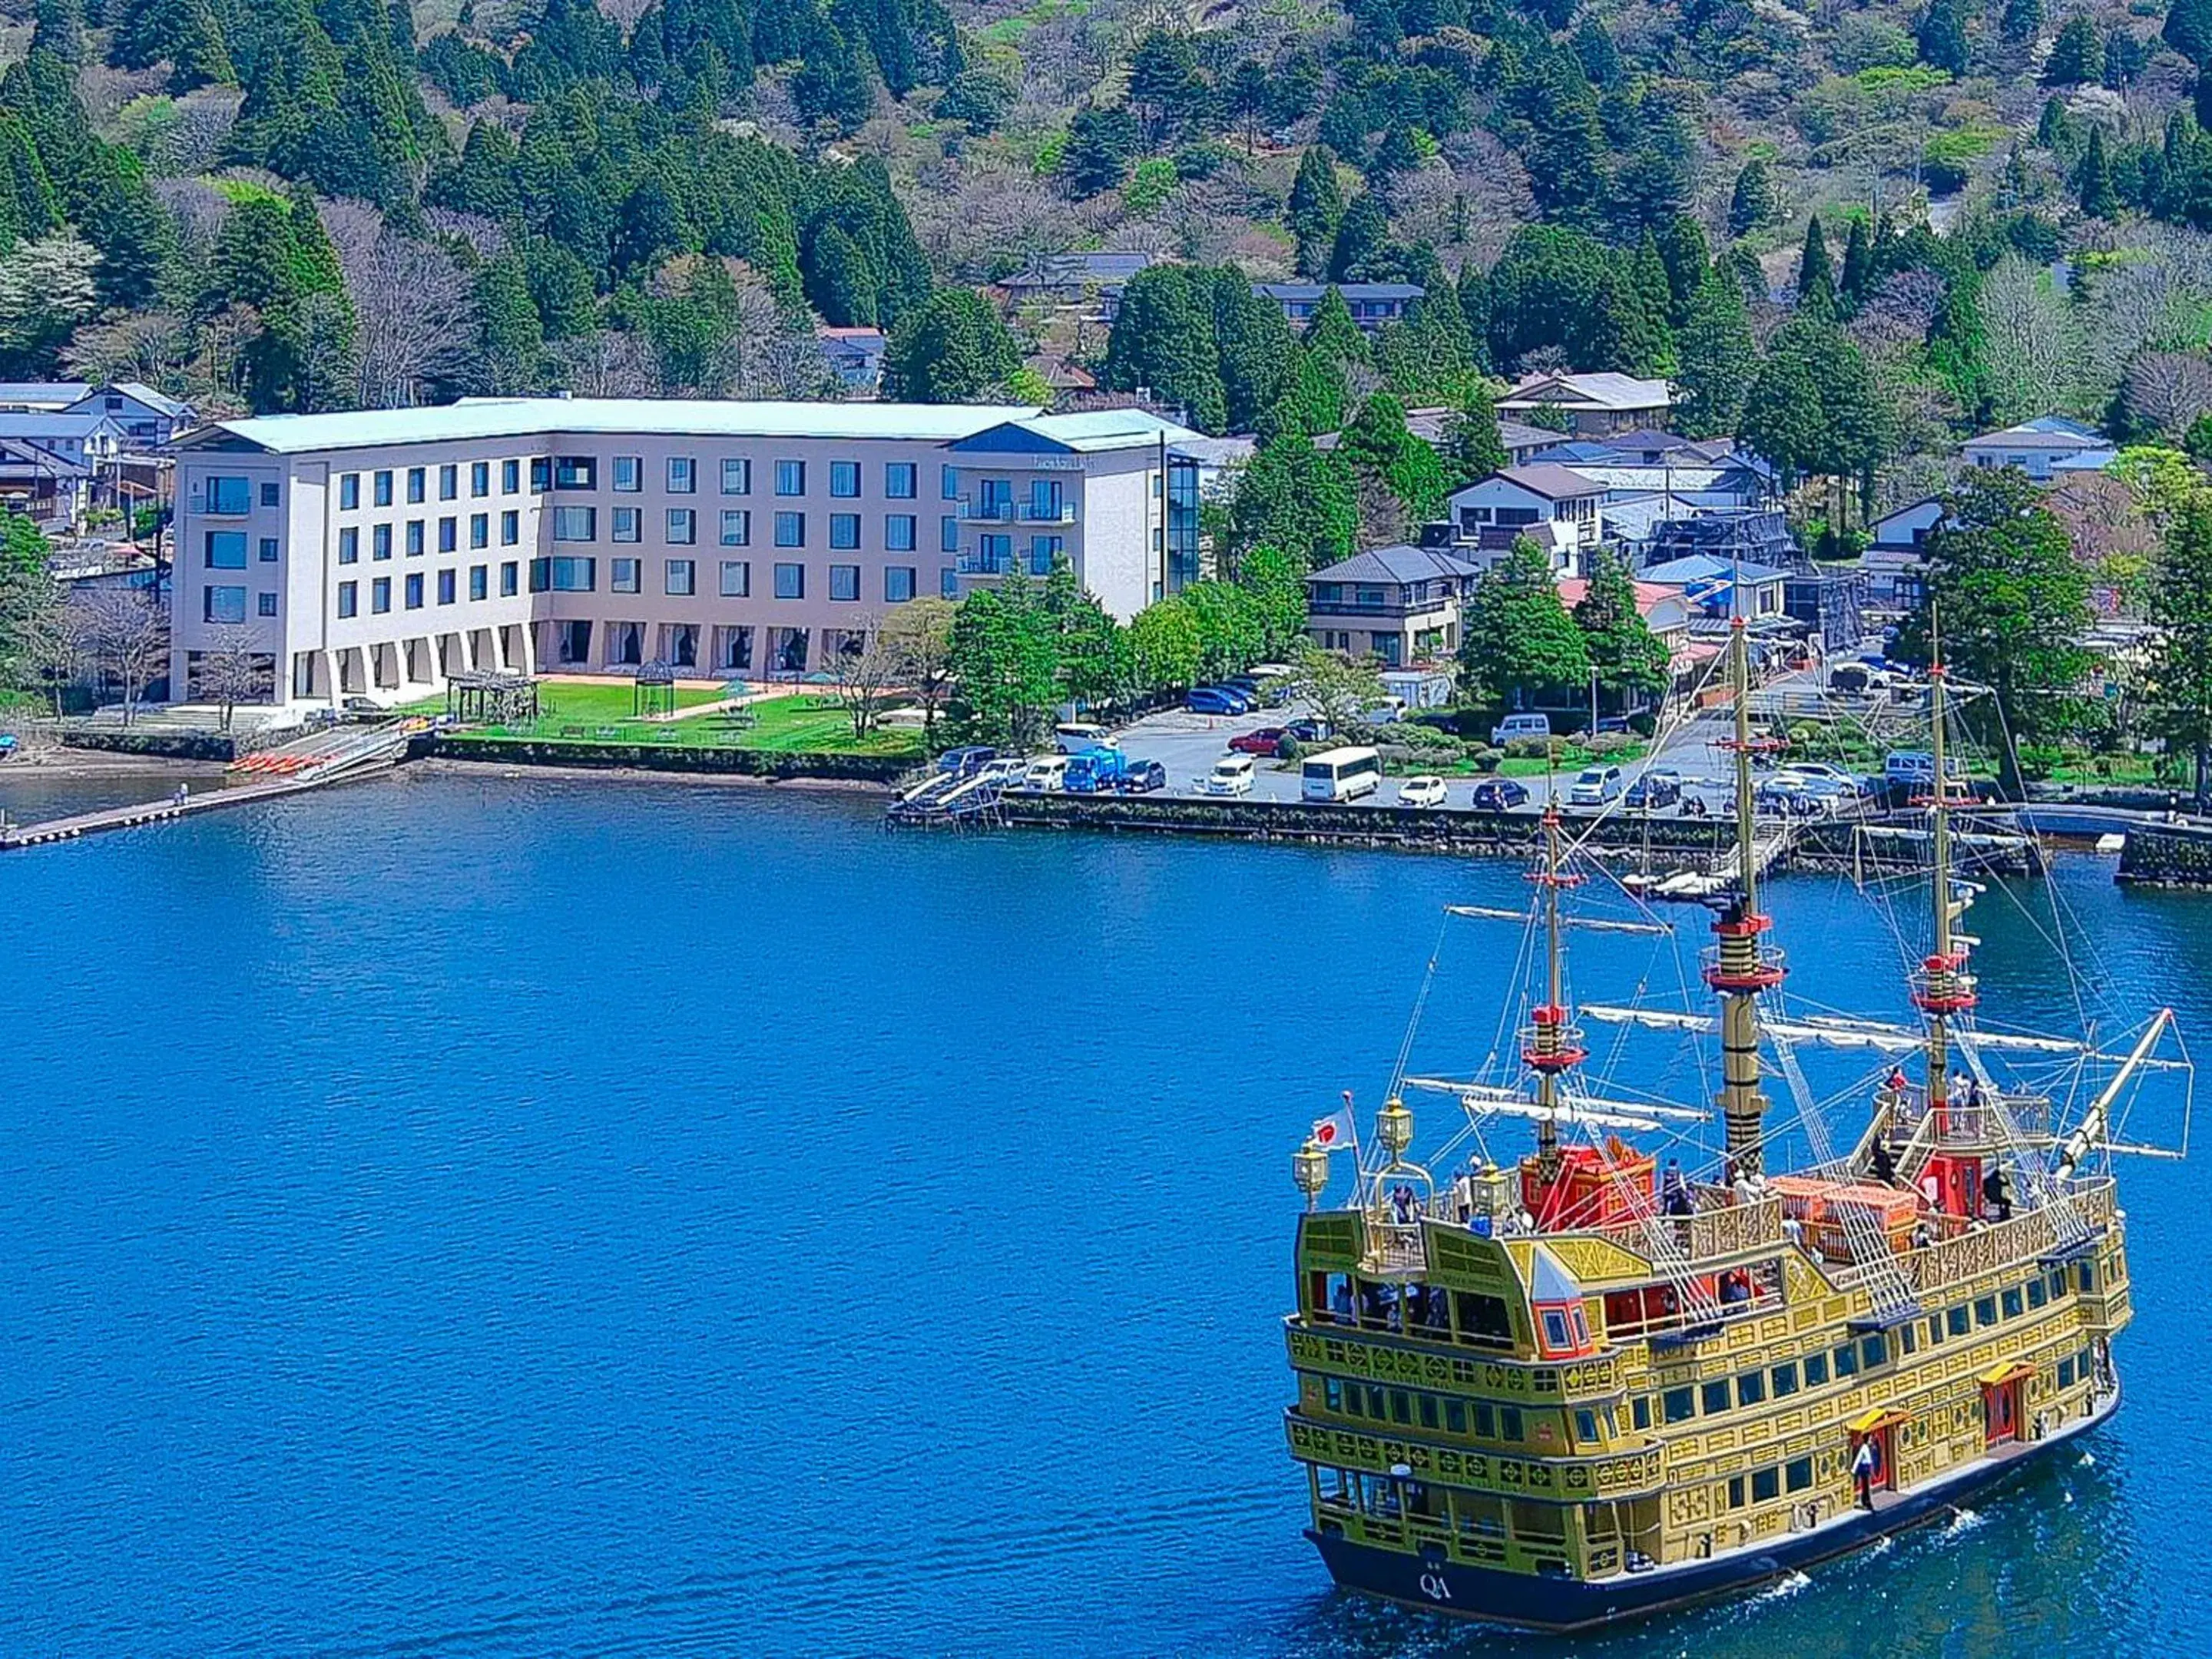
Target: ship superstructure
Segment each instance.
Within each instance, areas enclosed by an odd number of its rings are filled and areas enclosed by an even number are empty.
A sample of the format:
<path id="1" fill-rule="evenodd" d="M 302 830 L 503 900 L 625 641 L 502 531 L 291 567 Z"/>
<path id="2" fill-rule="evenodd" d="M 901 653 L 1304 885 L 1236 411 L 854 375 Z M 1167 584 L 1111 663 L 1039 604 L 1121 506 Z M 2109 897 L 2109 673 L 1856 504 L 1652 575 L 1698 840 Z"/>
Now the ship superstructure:
<path id="1" fill-rule="evenodd" d="M 1534 1149 L 1522 1159 L 1434 1172 L 1411 1160 L 1414 1116 L 1395 1092 L 1382 1109 L 1349 1205 L 1323 1209 L 1333 1152 L 1316 1135 L 1293 1160 L 1309 1207 L 1297 1229 L 1297 1304 L 1285 1323 L 1297 1394 L 1285 1417 L 1290 1448 L 1309 1477 L 1312 1540 L 1340 1585 L 1426 1607 L 1538 1628 L 1575 1629 L 1733 1592 L 1951 1511 L 1971 1493 L 2106 1419 L 2120 1400 L 2111 1341 L 2130 1319 L 2124 1215 L 2103 1163 L 2114 1101 L 2156 1048 L 2169 1017 L 2153 1017 L 2067 1133 L 2054 1132 L 2048 1098 L 2001 1085 L 1986 1062 L 2012 1044 L 2089 1054 L 2089 1045 L 1976 1030 L 1977 987 L 1957 919 L 1970 894 L 1949 871 L 1949 819 L 1961 787 L 1945 769 L 1942 671 L 1933 673 L 1929 948 L 1910 979 L 1918 1028 L 1768 1013 L 1787 969 L 1758 901 L 1747 649 L 1740 624 L 1731 646 L 1740 861 L 1701 966 L 1718 1014 L 1659 1016 L 1655 1023 L 1718 1036 L 1723 1157 L 1688 1172 L 1636 1150 L 1626 1138 L 1705 1111 L 1598 1097 L 1585 1081 L 1585 1016 L 1635 1019 L 1636 1011 L 1572 1008 L 1560 971 L 1565 899 L 1578 881 L 1556 809 L 1547 816 L 1529 918 L 1543 951 L 1512 1088 L 1453 1084 L 1470 1116 L 1533 1118 Z M 1834 1146 L 1808 1121 L 1815 1159 L 1798 1170 L 1772 1170 L 1765 1059 L 1794 1071 L 1791 1043 L 1832 1038 L 1893 1055 L 1856 1143 Z"/>

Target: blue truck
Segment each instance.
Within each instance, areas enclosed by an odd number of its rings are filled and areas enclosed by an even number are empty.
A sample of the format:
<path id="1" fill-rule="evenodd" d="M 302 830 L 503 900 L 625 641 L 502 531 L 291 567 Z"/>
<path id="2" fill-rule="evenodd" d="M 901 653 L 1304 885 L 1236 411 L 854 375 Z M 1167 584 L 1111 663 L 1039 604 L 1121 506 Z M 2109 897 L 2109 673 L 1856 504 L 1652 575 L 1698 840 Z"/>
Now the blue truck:
<path id="1" fill-rule="evenodd" d="M 1110 793 L 1118 787 L 1127 764 L 1120 750 L 1104 747 L 1091 747 L 1069 758 L 1062 788 L 1069 793 Z"/>

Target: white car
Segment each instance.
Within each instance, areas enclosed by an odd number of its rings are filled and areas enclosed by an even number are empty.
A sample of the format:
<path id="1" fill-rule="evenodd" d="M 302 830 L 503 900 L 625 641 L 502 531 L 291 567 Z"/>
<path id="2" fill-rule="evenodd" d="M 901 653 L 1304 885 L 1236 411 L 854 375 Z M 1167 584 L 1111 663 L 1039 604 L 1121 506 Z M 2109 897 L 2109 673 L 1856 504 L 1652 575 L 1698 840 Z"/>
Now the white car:
<path id="1" fill-rule="evenodd" d="M 1200 789 L 1207 795 L 1234 796 L 1249 794 L 1253 787 L 1255 763 L 1252 757 L 1237 753 L 1217 763 L 1211 774 L 1200 781 Z"/>
<path id="2" fill-rule="evenodd" d="M 1865 793 L 1865 782 L 1860 776 L 1830 763 L 1815 762 L 1790 763 L 1782 769 L 1784 773 L 1802 779 L 1824 781 L 1846 794 L 1855 796 Z"/>
<path id="3" fill-rule="evenodd" d="M 1616 765 L 1587 767 L 1577 775 L 1570 789 L 1569 805 L 1597 806 L 1616 799 L 1622 791 L 1622 769 Z"/>
<path id="4" fill-rule="evenodd" d="M 1024 771 L 1019 786 L 1022 789 L 1045 792 L 1062 790 L 1067 769 L 1067 757 L 1060 755 L 1049 755 L 1035 757 Z"/>
<path id="5" fill-rule="evenodd" d="M 1447 796 L 1447 788 L 1443 780 L 1437 775 L 1424 775 L 1407 779 L 1399 787 L 1396 799 L 1399 805 L 1413 807 L 1432 808 L 1444 805 Z"/>

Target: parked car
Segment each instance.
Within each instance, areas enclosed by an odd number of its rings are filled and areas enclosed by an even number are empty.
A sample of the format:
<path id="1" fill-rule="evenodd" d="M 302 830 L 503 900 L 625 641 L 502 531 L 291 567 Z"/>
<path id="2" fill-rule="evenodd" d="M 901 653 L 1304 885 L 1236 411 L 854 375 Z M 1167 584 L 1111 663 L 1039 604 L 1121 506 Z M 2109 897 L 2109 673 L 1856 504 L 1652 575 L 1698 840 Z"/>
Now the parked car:
<path id="1" fill-rule="evenodd" d="M 1118 783 L 1121 793 L 1150 793 L 1164 789 L 1167 783 L 1167 774 L 1162 763 L 1151 758 L 1128 762 Z"/>
<path id="2" fill-rule="evenodd" d="M 1575 805 L 1601 805 L 1619 797 L 1622 790 L 1622 769 L 1617 765 L 1588 767 L 1578 774 L 1570 789 L 1569 804 Z"/>
<path id="3" fill-rule="evenodd" d="M 1446 786 L 1442 777 L 1433 775 L 1420 775 L 1407 779 L 1401 784 L 1397 794 L 1397 804 L 1409 807 L 1429 808 L 1440 807 L 1445 804 L 1447 794 Z"/>
<path id="4" fill-rule="evenodd" d="M 1683 781 L 1680 773 L 1669 769 L 1651 769 L 1644 771 L 1629 788 L 1626 797 L 1626 805 L 1632 808 L 1648 810 L 1678 804 L 1683 795 Z"/>
<path id="5" fill-rule="evenodd" d="M 1227 745 L 1232 751 L 1261 757 L 1274 757 L 1282 740 L 1288 733 L 1286 728 L 1279 726 L 1267 726 L 1232 738 Z"/>
<path id="6" fill-rule="evenodd" d="M 1477 782 L 1472 793 L 1472 805 L 1480 810 L 1496 811 L 1508 811 L 1525 804 L 1529 799 L 1529 792 L 1525 786 L 1510 778 L 1493 778 Z"/>
<path id="7" fill-rule="evenodd" d="M 948 750 L 938 758 L 939 771 L 963 777 L 973 775 L 998 756 L 995 748 L 987 745 L 970 745 Z"/>
<path id="8" fill-rule="evenodd" d="M 1124 759 L 1118 749 L 1097 745 L 1070 757 L 1064 777 L 1063 788 L 1070 793 L 1094 793 L 1111 792 L 1116 786 L 1124 769 Z"/>
<path id="9" fill-rule="evenodd" d="M 19 745 L 18 737 L 13 733 L 0 733 L 0 760 L 4 760 L 16 754 Z"/>
<path id="10" fill-rule="evenodd" d="M 1024 789 L 1048 792 L 1058 791 L 1062 787 L 1069 763 L 1067 757 L 1056 754 L 1035 757 L 1022 774 L 1019 787 Z"/>
<path id="11" fill-rule="evenodd" d="M 1002 787 L 1018 787 L 1031 763 L 1028 757 L 1018 756 L 1003 756 L 984 763 L 975 775 L 987 783 L 996 782 Z"/>
<path id="12" fill-rule="evenodd" d="M 1802 817 L 1817 816 L 1829 810 L 1829 799 L 1815 792 L 1809 781 L 1788 773 L 1779 773 L 1760 781 L 1755 792 L 1754 810 L 1759 812 Z"/>
<path id="13" fill-rule="evenodd" d="M 1403 719 L 1406 710 L 1404 700 L 1389 696 L 1377 704 L 1364 711 L 1359 717 L 1362 722 L 1370 726 L 1389 725 L 1400 722 Z"/>
<path id="14" fill-rule="evenodd" d="M 1233 694 L 1217 687 L 1196 687 L 1187 695 L 1186 708 L 1190 712 L 1211 715 L 1240 713 L 1240 702 Z"/>
<path id="15" fill-rule="evenodd" d="M 1499 747 L 1516 739 L 1529 738 L 1547 738 L 1552 735 L 1549 717 L 1540 713 L 1520 713 L 1507 715 L 1491 730 L 1491 743 Z"/>
<path id="16" fill-rule="evenodd" d="M 1317 717 L 1305 717 L 1291 721 L 1285 729 L 1287 735 L 1304 744 L 1317 743 L 1327 740 L 1332 734 L 1327 723 Z"/>
<path id="17" fill-rule="evenodd" d="M 1060 753 L 1073 755 L 1081 753 L 1091 748 L 1116 746 L 1104 726 L 1087 722 L 1068 722 L 1055 726 L 1055 749 Z"/>
<path id="18" fill-rule="evenodd" d="M 1212 771 L 1200 785 L 1201 792 L 1210 795 L 1230 796 L 1249 794 L 1253 787 L 1256 763 L 1249 756 L 1238 755 L 1225 758 L 1217 763 Z"/>
<path id="19" fill-rule="evenodd" d="M 384 706 L 370 697 L 361 695 L 351 695 L 344 697 L 341 705 L 343 712 L 349 715 L 382 716 L 386 712 Z"/>
<path id="20" fill-rule="evenodd" d="M 1791 762 L 1784 769 L 1790 775 L 1810 780 L 1822 780 L 1832 784 L 1846 794 L 1855 797 L 1871 793 L 1870 781 L 1861 775 L 1826 763 L 1813 762 Z"/>

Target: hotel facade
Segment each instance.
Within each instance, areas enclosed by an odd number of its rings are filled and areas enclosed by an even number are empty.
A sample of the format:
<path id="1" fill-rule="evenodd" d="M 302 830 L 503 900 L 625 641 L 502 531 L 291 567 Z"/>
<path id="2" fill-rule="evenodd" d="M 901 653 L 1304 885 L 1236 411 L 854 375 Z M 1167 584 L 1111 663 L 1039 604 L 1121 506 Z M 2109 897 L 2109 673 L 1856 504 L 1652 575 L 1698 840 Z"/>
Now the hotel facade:
<path id="1" fill-rule="evenodd" d="M 1198 578 L 1198 462 L 1175 447 L 1194 434 L 1138 410 L 1053 416 L 1030 407 L 553 398 L 471 399 L 438 408 L 235 420 L 201 428 L 179 445 L 171 684 L 193 701 L 208 653 L 246 646 L 265 670 L 271 701 L 404 700 L 431 694 L 463 671 L 626 674 L 658 661 L 685 677 L 763 679 L 822 671 L 895 607 L 922 596 L 958 597 L 1066 556 L 1088 589 L 1121 620 Z"/>

